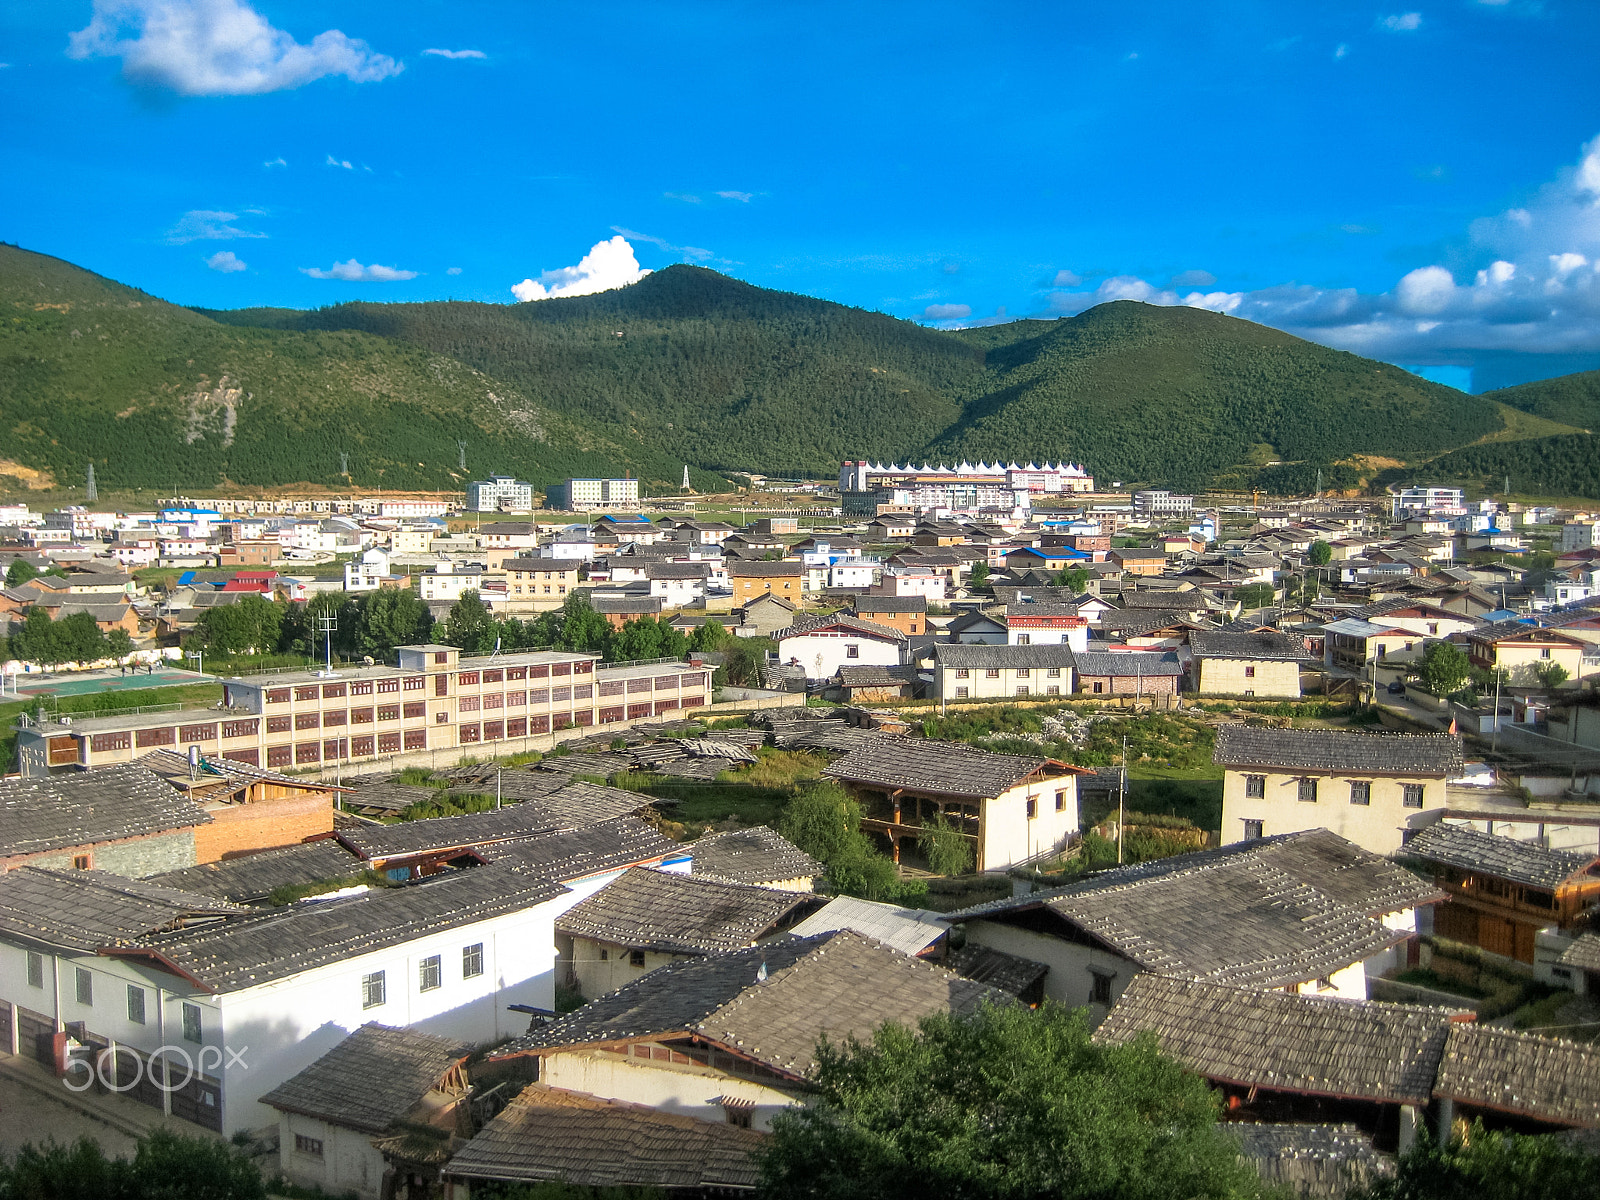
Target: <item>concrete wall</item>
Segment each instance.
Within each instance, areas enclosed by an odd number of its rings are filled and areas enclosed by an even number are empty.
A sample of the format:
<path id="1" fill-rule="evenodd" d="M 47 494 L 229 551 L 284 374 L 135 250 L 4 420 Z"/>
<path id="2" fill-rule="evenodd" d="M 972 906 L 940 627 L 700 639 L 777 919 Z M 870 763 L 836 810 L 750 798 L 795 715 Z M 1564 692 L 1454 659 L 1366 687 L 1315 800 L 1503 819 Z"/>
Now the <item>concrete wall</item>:
<path id="1" fill-rule="evenodd" d="M 1069 835 L 1079 830 L 1079 811 L 1076 776 L 1038 780 L 1011 789 L 983 803 L 982 820 L 982 841 L 977 866 L 980 871 L 998 870 L 1034 859 L 1063 847 Z M 1035 817 L 1027 817 L 1027 802 L 1034 800 Z M 1056 793 L 1063 793 L 1063 807 L 1057 810 Z"/>
<path id="2" fill-rule="evenodd" d="M 1263 837 L 1318 828 L 1328 829 L 1374 853 L 1390 856 L 1401 848 L 1403 830 L 1423 828 L 1439 819 L 1446 802 L 1446 790 L 1443 778 L 1394 778 L 1352 774 L 1317 775 L 1318 795 L 1315 803 L 1298 800 L 1300 773 L 1230 767 L 1225 771 L 1221 839 L 1223 844 L 1245 840 L 1245 820 L 1261 820 Z M 1423 784 L 1423 807 L 1414 809 L 1402 806 L 1402 784 Z M 1351 804 L 1349 783 L 1353 780 L 1370 781 L 1370 805 Z M 1246 797 L 1247 775 L 1265 775 L 1265 797 Z"/>
<path id="3" fill-rule="evenodd" d="M 372 1136 L 339 1127 L 318 1119 L 284 1112 L 279 1118 L 279 1160 L 283 1174 L 293 1182 L 307 1188 L 319 1188 L 333 1197 L 354 1192 L 360 1200 L 380 1200 L 387 1165 L 381 1152 L 372 1145 Z M 322 1144 L 323 1154 L 317 1155 L 296 1150 L 296 1134 L 314 1139 Z"/>

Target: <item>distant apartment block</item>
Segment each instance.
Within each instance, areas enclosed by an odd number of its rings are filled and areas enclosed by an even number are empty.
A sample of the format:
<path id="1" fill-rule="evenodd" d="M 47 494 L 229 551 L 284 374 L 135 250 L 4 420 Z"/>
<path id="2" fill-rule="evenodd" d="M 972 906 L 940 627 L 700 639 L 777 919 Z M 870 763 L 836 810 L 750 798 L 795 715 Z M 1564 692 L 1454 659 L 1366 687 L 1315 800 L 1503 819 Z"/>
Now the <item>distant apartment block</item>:
<path id="1" fill-rule="evenodd" d="M 1132 499 L 1134 519 L 1139 520 L 1162 520 L 1179 518 L 1188 519 L 1193 513 L 1195 498 L 1191 495 L 1179 495 L 1164 489 L 1148 489 L 1134 492 Z"/>
<path id="2" fill-rule="evenodd" d="M 531 484 L 518 480 L 512 476 L 495 475 L 486 481 L 475 481 L 469 484 L 467 494 L 467 510 L 479 512 L 527 512 L 533 509 L 533 488 Z"/>
<path id="3" fill-rule="evenodd" d="M 1414 486 L 1402 489 L 1391 496 L 1391 514 L 1396 520 L 1425 514 L 1431 516 L 1454 517 L 1466 515 L 1467 510 L 1463 489 L 1459 488 Z"/>
<path id="4" fill-rule="evenodd" d="M 567 511 L 590 511 L 602 509 L 635 509 L 639 503 L 639 480 L 632 478 L 616 479 L 569 479 L 564 484 L 551 486 L 547 491 L 547 507 Z"/>

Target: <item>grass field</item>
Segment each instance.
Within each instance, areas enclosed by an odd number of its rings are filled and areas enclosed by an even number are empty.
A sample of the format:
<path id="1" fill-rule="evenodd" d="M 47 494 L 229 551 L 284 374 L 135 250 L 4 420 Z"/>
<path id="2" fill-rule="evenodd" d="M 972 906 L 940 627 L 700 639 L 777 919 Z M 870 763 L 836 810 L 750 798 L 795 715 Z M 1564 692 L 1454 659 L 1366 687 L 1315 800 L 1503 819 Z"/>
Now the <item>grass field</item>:
<path id="1" fill-rule="evenodd" d="M 612 783 L 665 801 L 661 809 L 671 820 L 683 824 L 690 837 L 708 827 L 727 822 L 749 825 L 777 826 L 783 809 L 803 781 L 818 779 L 828 760 L 816 754 L 763 748 L 758 751 L 760 762 L 721 773 L 716 781 L 689 780 L 645 772 L 633 772 L 612 776 Z M 581 756 L 573 756 L 569 763 L 581 772 Z"/>

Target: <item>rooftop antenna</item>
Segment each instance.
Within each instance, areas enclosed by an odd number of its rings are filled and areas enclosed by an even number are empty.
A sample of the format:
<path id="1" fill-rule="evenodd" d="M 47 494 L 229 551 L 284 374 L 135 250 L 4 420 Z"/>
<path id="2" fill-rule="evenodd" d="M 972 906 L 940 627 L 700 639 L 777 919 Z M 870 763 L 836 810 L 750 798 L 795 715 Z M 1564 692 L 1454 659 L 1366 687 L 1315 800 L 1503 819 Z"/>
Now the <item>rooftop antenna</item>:
<path id="1" fill-rule="evenodd" d="M 93 463 L 91 462 L 87 465 L 85 497 L 86 502 L 95 502 L 98 498 L 97 488 Z"/>
<path id="2" fill-rule="evenodd" d="M 331 673 L 331 634 L 337 624 L 337 616 L 326 612 L 317 618 L 319 631 L 324 634 L 325 644 L 326 669 Z"/>

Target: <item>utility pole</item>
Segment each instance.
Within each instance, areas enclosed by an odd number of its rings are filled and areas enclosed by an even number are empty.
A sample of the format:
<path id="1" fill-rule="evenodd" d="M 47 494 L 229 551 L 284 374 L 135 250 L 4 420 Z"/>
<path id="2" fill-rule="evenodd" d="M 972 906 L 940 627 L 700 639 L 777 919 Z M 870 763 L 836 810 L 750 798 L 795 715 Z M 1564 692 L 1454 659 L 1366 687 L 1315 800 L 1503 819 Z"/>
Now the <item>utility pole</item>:
<path id="1" fill-rule="evenodd" d="M 1121 773 L 1119 785 L 1119 815 L 1117 837 L 1118 866 L 1123 865 L 1123 837 L 1125 818 L 1125 798 L 1127 778 L 1127 738 L 1125 734 L 1123 741 Z"/>
<path id="2" fill-rule="evenodd" d="M 326 669 L 331 673 L 331 634 L 337 624 L 337 618 L 332 614 L 323 614 L 317 618 L 320 631 L 324 634 L 325 642 Z"/>

